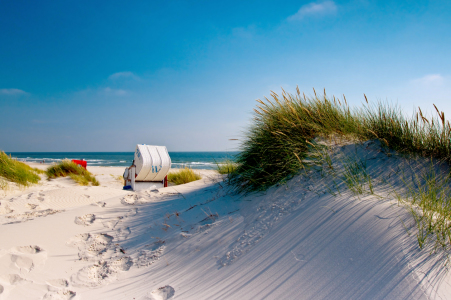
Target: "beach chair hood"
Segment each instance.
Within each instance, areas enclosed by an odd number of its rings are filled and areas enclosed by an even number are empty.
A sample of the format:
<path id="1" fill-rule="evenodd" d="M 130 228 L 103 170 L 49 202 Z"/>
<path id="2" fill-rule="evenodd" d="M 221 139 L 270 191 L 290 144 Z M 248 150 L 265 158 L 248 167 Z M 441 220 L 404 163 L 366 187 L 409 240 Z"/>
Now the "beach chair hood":
<path id="1" fill-rule="evenodd" d="M 168 173 L 171 166 L 171 160 L 168 152 L 166 146 L 161 146 L 147 145 L 143 144 L 141 145 L 137 145 L 135 151 L 134 158 L 136 169 L 136 181 L 162 181 Z"/>

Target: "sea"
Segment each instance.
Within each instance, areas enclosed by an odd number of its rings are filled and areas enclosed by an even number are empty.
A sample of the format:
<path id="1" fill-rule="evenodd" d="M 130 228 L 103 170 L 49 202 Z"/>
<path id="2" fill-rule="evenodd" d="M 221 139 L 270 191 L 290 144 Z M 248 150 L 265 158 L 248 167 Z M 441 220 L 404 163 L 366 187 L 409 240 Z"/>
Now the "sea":
<path id="1" fill-rule="evenodd" d="M 35 162 L 56 163 L 64 159 L 81 159 L 86 160 L 88 166 L 130 166 L 134 158 L 134 152 L 5 152 L 20 161 L 29 162 Z M 234 160 L 234 157 L 240 152 L 169 152 L 172 163 L 171 168 L 184 168 L 185 166 L 194 169 L 216 169 L 218 164 L 228 159 Z"/>

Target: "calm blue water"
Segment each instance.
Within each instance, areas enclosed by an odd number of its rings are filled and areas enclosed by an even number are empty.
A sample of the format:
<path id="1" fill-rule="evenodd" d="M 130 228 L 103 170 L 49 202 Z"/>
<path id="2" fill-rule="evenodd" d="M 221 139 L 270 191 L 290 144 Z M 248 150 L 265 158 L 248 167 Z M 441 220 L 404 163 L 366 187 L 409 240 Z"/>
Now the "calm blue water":
<path id="1" fill-rule="evenodd" d="M 45 163 L 59 162 L 63 159 L 82 159 L 86 160 L 89 166 L 130 166 L 134 157 L 134 152 L 6 152 L 21 161 L 34 162 L 40 162 L 45 160 Z M 172 167 L 175 168 L 186 166 L 196 169 L 215 169 L 216 167 L 215 161 L 219 163 L 227 159 L 231 159 L 240 152 L 169 152 L 172 162 Z"/>

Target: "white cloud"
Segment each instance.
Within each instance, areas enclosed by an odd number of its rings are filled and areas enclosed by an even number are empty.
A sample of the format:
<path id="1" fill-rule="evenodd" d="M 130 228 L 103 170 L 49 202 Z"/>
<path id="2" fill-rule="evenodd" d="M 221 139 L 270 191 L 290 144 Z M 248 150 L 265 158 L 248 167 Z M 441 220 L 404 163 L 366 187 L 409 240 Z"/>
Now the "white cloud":
<path id="1" fill-rule="evenodd" d="M 118 72 L 113 74 L 108 77 L 109 80 L 126 79 L 130 79 L 137 80 L 140 78 L 137 76 L 132 72 L 128 71 L 123 71 L 125 72 Z"/>
<path id="2" fill-rule="evenodd" d="M 324 1 L 320 2 L 312 2 L 308 4 L 304 5 L 299 9 L 297 13 L 287 18 L 288 21 L 296 21 L 304 19 L 304 17 L 309 16 L 318 16 L 335 13 L 337 10 L 337 5 L 332 1 Z"/>
<path id="3" fill-rule="evenodd" d="M 416 84 L 427 85 L 440 85 L 444 83 L 445 79 L 442 75 L 438 74 L 429 74 L 420 78 L 412 80 L 412 83 Z"/>
<path id="4" fill-rule="evenodd" d="M 12 88 L 10 89 L 0 89 L 0 94 L 7 95 L 14 95 L 12 96 L 19 95 L 27 95 L 28 93 L 24 91 L 19 89 Z"/>

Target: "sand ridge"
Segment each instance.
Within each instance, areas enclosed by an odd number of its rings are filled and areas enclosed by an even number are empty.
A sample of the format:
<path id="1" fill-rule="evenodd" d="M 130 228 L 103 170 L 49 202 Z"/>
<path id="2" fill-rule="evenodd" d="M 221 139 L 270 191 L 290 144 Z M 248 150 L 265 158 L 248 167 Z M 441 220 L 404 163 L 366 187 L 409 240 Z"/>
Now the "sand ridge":
<path id="1" fill-rule="evenodd" d="M 102 170 L 98 174 L 101 187 L 79 187 L 64 179 L 51 180 L 21 193 L 0 198 L 0 207 L 7 207 L 0 216 L 0 273 L 1 297 L 8 299 L 272 299 L 408 299 L 447 298 L 449 294 L 449 275 L 430 265 L 442 262 L 439 257 L 426 255 L 424 251 L 415 250 L 415 236 L 407 232 L 403 225 L 410 216 L 383 189 L 376 191 L 382 198 L 367 194 L 357 197 L 347 189 L 332 194 L 327 188 L 332 184 L 318 171 L 313 170 L 295 177 L 284 185 L 276 186 L 263 193 L 245 196 L 233 194 L 226 186 L 222 175 L 210 171 L 204 172 L 201 180 L 184 185 L 139 192 L 123 191 L 118 180 Z M 371 144 L 338 146 L 342 153 L 355 153 L 369 162 L 368 169 L 373 174 L 385 174 L 403 163 L 402 158 L 388 157 Z"/>

